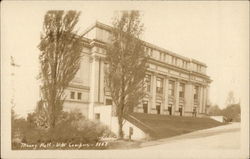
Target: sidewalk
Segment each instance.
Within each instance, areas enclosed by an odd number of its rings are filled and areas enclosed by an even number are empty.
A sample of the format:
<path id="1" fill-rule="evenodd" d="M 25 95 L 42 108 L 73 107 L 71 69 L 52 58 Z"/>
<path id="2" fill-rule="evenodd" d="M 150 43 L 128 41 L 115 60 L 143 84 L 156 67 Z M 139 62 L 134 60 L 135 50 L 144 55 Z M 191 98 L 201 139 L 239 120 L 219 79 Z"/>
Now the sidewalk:
<path id="1" fill-rule="evenodd" d="M 213 128 L 201 130 L 182 135 L 169 138 L 162 139 L 146 142 L 141 143 L 139 146 L 140 148 L 160 145 L 165 144 L 180 142 L 189 140 L 190 143 L 195 140 L 198 140 L 206 138 L 209 138 L 211 144 L 215 137 L 216 138 L 221 142 L 225 137 L 226 143 L 227 143 L 232 140 L 228 139 L 226 139 L 230 136 L 236 136 L 236 140 L 237 138 L 240 140 L 239 135 L 240 137 L 240 123 L 233 123 L 231 124 L 220 126 Z M 239 141 L 235 140 L 237 141 L 232 141 L 234 146 L 231 146 L 232 148 L 236 148 L 240 146 L 241 145 L 237 145 Z M 200 145 L 201 144 L 208 141 L 202 140 L 204 141 L 200 141 Z M 220 140 L 218 137 L 221 136 L 223 137 Z M 214 141 L 214 142 L 218 142 L 219 141 Z M 225 147 L 228 147 L 226 144 Z M 226 137 L 225 135 L 226 133 Z"/>

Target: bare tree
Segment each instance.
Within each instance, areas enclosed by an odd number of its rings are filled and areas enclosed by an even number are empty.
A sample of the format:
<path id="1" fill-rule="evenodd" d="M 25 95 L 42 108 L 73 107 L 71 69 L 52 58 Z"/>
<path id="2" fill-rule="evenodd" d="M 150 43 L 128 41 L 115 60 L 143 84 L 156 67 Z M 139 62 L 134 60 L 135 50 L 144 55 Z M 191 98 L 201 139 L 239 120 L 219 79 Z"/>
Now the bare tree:
<path id="1" fill-rule="evenodd" d="M 141 34 L 143 30 L 143 26 L 141 23 L 140 15 L 138 11 L 123 11 L 114 18 L 111 42 L 107 49 L 106 61 L 108 65 L 108 68 L 106 72 L 106 82 L 110 90 L 110 93 L 114 103 L 118 119 L 119 129 L 119 138 L 123 138 L 123 133 L 122 129 L 124 122 L 124 116 L 128 113 L 132 111 L 134 107 L 138 105 L 140 101 L 145 94 L 144 87 L 144 80 L 146 69 L 147 56 L 145 54 L 143 42 L 139 39 Z"/>
<path id="2" fill-rule="evenodd" d="M 69 83 L 74 77 L 80 67 L 81 53 L 83 46 L 81 38 L 83 37 L 77 35 L 77 33 L 74 29 L 77 23 L 79 18 L 80 12 L 72 11 L 49 11 L 45 14 L 43 26 L 43 31 L 41 36 L 41 40 L 39 46 L 41 53 L 39 59 L 41 67 L 40 76 L 39 76 L 42 82 L 41 91 L 41 95 L 43 100 L 45 104 L 45 109 L 47 110 L 49 125 L 50 129 L 51 128 L 55 127 L 56 121 L 58 116 L 61 112 L 65 97 L 64 90 L 68 87 Z"/>

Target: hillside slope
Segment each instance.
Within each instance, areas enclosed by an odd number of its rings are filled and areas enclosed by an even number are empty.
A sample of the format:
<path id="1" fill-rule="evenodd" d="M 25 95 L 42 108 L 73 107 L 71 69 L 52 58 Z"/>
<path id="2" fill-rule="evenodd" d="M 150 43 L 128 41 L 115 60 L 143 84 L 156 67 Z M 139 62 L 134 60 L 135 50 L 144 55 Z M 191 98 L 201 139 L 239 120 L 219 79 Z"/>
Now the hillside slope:
<path id="1" fill-rule="evenodd" d="M 205 129 L 218 126 L 223 125 L 223 124 L 209 118 L 202 118 L 173 116 L 163 115 L 153 114 L 133 113 L 126 117 L 127 120 L 135 125 L 145 132 L 147 133 L 153 138 L 159 139 L 160 138 L 165 138 L 182 134 L 187 133 L 198 130 Z"/>

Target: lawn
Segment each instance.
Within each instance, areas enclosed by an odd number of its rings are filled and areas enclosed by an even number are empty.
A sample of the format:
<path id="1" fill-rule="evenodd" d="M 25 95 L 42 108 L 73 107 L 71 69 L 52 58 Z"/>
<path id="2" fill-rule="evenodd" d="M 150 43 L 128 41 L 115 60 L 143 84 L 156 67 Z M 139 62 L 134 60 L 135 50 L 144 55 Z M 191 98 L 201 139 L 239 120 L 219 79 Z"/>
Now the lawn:
<path id="1" fill-rule="evenodd" d="M 166 138 L 191 132 L 198 130 L 210 128 L 218 126 L 223 125 L 223 123 L 218 122 L 212 119 L 204 117 L 204 118 L 193 117 L 173 116 L 166 115 L 150 114 L 136 113 L 132 113 L 131 115 L 141 122 L 139 122 L 128 116 L 127 120 L 131 122 L 138 127 L 148 134 L 154 139 Z"/>

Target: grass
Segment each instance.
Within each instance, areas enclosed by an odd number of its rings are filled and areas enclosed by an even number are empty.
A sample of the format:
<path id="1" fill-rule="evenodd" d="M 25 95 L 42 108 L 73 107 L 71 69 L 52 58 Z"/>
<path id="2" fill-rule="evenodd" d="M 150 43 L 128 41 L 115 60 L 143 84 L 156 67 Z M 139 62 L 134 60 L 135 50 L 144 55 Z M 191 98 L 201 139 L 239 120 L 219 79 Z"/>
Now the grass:
<path id="1" fill-rule="evenodd" d="M 173 116 L 165 115 L 151 114 L 135 113 L 130 114 L 141 122 L 139 122 L 130 117 L 127 117 L 127 121 L 128 120 L 150 135 L 153 139 L 157 139 L 170 137 L 187 133 L 192 132 L 198 130 L 210 128 L 222 125 L 224 125 L 225 124 L 221 123 L 209 118 L 202 118 Z M 142 122 L 143 124 L 139 123 Z"/>

